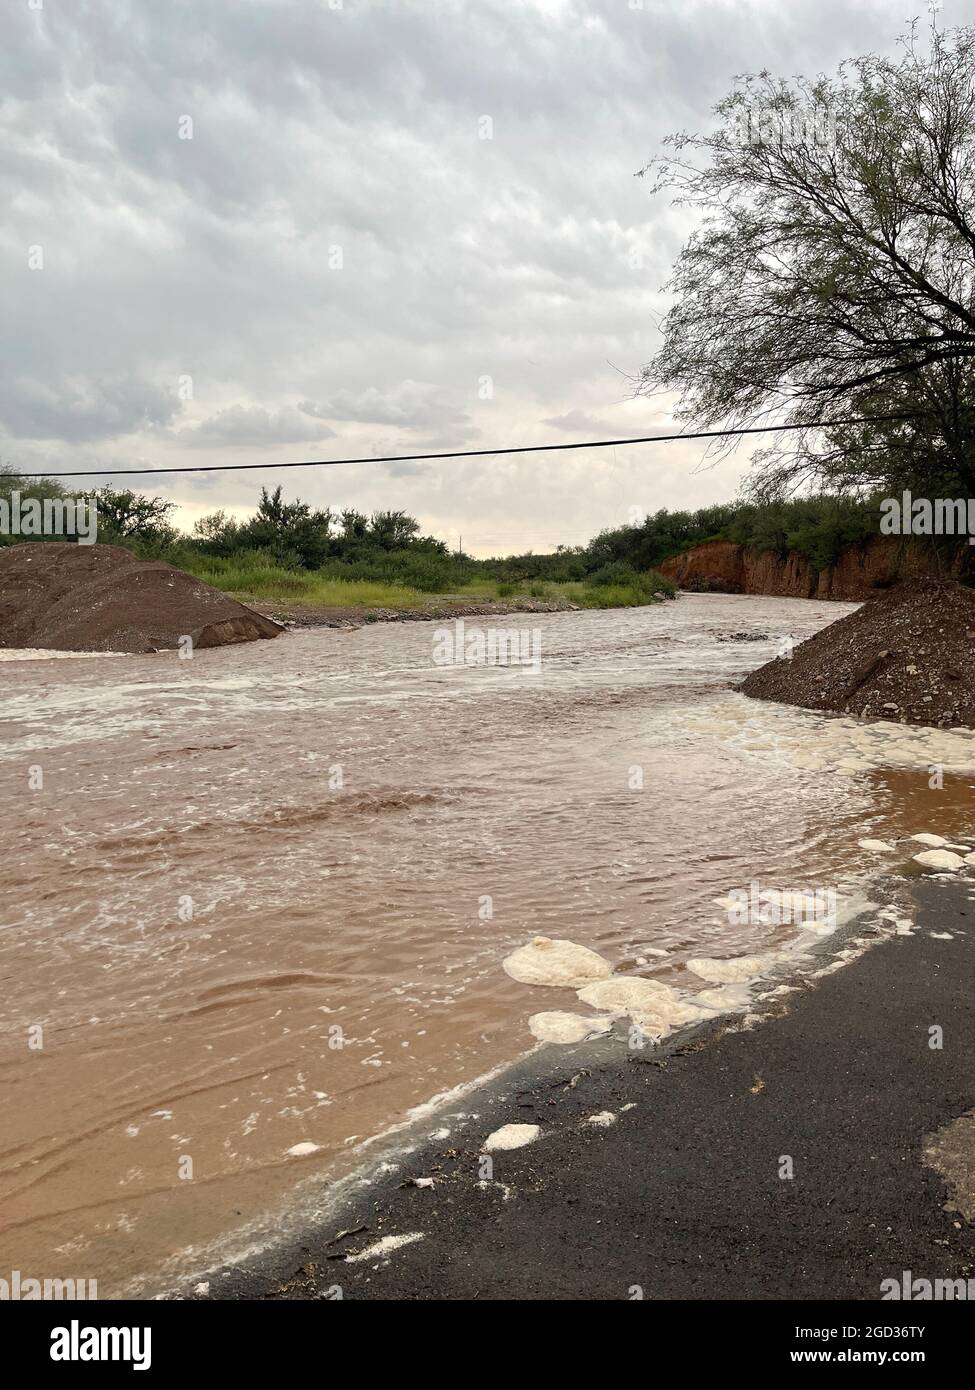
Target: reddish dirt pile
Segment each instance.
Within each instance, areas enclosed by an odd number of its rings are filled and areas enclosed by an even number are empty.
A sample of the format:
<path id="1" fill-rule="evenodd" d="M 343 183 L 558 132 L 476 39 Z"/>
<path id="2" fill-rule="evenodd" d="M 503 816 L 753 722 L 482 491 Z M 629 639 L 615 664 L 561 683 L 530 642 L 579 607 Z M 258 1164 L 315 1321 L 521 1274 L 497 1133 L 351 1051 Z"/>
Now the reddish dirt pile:
<path id="1" fill-rule="evenodd" d="M 124 548 L 101 544 L 86 546 L 71 543 L 43 542 L 0 547 L 0 647 L 84 651 L 146 652 L 176 648 L 181 637 L 190 636 L 197 649 L 277 636 L 282 627 L 164 561 L 142 561 Z"/>
<path id="2" fill-rule="evenodd" d="M 753 672 L 740 687 L 748 696 L 819 710 L 932 726 L 975 728 L 975 590 L 954 582 L 919 581 L 900 586 L 825 628 L 793 650 L 790 656 L 776 659 Z"/>

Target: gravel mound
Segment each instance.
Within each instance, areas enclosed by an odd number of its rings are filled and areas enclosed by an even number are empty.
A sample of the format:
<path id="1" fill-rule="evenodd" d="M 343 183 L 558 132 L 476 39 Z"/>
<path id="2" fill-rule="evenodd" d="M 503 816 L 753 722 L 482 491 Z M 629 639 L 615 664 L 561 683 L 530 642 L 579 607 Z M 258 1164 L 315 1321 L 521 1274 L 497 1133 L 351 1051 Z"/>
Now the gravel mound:
<path id="1" fill-rule="evenodd" d="M 739 688 L 748 696 L 807 708 L 937 727 L 975 726 L 975 590 L 954 582 L 918 582 L 901 585 L 835 622 L 795 648 L 789 656 L 778 658 L 754 671 Z"/>
<path id="2" fill-rule="evenodd" d="M 124 548 L 101 544 L 86 546 L 70 543 L 46 542 L 0 547 L 0 647 L 80 651 L 145 652 L 177 648 L 180 637 L 191 636 L 195 649 L 275 637 L 283 628 L 194 577 L 162 561 L 143 561 Z"/>

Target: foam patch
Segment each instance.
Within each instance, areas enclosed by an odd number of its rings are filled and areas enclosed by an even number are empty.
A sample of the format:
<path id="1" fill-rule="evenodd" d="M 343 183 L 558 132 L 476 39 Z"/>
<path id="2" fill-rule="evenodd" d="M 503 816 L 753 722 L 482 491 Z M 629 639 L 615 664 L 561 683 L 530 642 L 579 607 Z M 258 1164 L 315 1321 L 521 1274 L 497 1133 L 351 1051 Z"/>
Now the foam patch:
<path id="1" fill-rule="evenodd" d="M 672 992 L 668 986 L 660 982 L 640 977 L 615 976 L 608 979 L 596 981 L 577 991 L 577 998 L 590 1006 L 620 1014 L 630 1013 L 633 1008 L 643 1008 L 654 1009 L 661 998 Z"/>
<path id="2" fill-rule="evenodd" d="M 933 849 L 913 855 L 913 860 L 924 868 L 956 871 L 965 867 L 965 860 L 956 853 L 942 849 Z"/>
<path id="3" fill-rule="evenodd" d="M 741 982 L 757 977 L 769 969 L 776 959 L 776 955 L 771 954 L 748 956 L 726 959 L 696 958 L 687 962 L 687 968 L 707 981 L 720 984 Z"/>
<path id="4" fill-rule="evenodd" d="M 587 947 L 562 939 L 553 939 L 537 936 L 527 945 L 518 949 L 503 961 L 503 969 L 513 979 L 523 984 L 578 988 L 592 981 L 605 978 L 611 974 L 612 967 L 605 959 Z"/>
<path id="5" fill-rule="evenodd" d="M 386 1236 L 358 1253 L 350 1254 L 345 1257 L 345 1262 L 355 1263 L 373 1258 L 381 1258 L 400 1248 L 423 1239 L 425 1235 L 421 1232 Z"/>
<path id="6" fill-rule="evenodd" d="M 513 1150 L 534 1142 L 538 1138 L 540 1131 L 540 1126 L 532 1124 L 509 1123 L 494 1131 L 488 1136 L 482 1147 L 485 1152 L 500 1150 Z"/>
<path id="7" fill-rule="evenodd" d="M 751 1005 L 751 990 L 746 982 L 736 982 L 701 991 L 693 996 L 693 1001 L 706 1009 L 719 1013 L 743 1012 Z"/>
<path id="8" fill-rule="evenodd" d="M 535 1038 L 542 1042 L 561 1044 L 577 1043 L 591 1037 L 603 1035 L 612 1028 L 612 1020 L 608 1018 L 601 1018 L 559 1011 L 550 1011 L 532 1015 L 528 1021 L 530 1031 Z"/>

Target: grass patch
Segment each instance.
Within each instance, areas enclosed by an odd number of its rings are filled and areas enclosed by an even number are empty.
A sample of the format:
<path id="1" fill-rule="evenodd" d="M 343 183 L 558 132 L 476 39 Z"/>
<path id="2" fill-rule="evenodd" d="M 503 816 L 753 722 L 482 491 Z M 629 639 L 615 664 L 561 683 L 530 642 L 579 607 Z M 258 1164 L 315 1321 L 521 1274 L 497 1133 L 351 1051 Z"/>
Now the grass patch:
<path id="1" fill-rule="evenodd" d="M 239 597 L 244 596 L 258 601 L 293 602 L 315 607 L 415 608 L 424 606 L 425 596 L 417 590 L 401 585 L 365 580 L 340 580 L 313 571 L 291 570 L 260 560 L 245 556 L 238 558 L 200 557 L 191 565 L 191 573 L 216 588 Z"/>
<path id="2" fill-rule="evenodd" d="M 624 565 L 605 566 L 583 583 L 562 586 L 572 600 L 584 608 L 608 608 L 640 606 L 676 597 L 676 586 L 670 580 L 653 570 L 638 574 Z"/>
<path id="3" fill-rule="evenodd" d="M 366 579 L 338 579 L 325 572 L 285 568 L 261 554 L 244 553 L 234 557 L 189 556 L 184 566 L 199 579 L 243 601 L 285 604 L 291 603 L 314 607 L 340 607 L 374 609 L 415 609 L 425 607 L 434 596 L 406 585 Z M 615 575 L 612 571 L 594 576 L 594 581 L 553 583 L 536 581 L 510 582 L 478 579 L 458 587 L 443 599 L 449 604 L 535 598 L 564 599 L 582 608 L 610 608 L 640 606 L 674 596 L 674 585 L 656 573 Z"/>
<path id="4" fill-rule="evenodd" d="M 567 597 L 582 608 L 602 609 L 643 606 L 661 601 L 657 595 L 638 585 L 610 585 L 592 586 L 579 583 L 563 586 Z"/>

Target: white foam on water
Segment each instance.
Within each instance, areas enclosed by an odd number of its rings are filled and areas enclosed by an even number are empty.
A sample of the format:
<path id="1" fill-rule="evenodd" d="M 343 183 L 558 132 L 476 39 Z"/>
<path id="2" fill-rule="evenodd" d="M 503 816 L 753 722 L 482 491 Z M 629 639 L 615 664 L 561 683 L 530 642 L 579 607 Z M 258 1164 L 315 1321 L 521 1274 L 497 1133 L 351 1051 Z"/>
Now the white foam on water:
<path id="1" fill-rule="evenodd" d="M 852 776 L 883 767 L 927 771 L 932 764 L 940 764 L 948 775 L 975 775 L 975 730 L 908 725 L 886 720 L 860 720 L 751 699 L 731 690 L 715 701 L 675 706 L 658 714 L 652 733 L 653 742 L 671 746 L 678 740 L 692 739 L 697 744 L 718 743 L 737 750 L 742 757 L 810 771 L 834 770 Z"/>
<path id="2" fill-rule="evenodd" d="M 966 861 L 960 856 L 950 851 L 942 849 L 932 849 L 912 856 L 914 861 L 926 869 L 956 871 L 964 868 Z"/>
<path id="3" fill-rule="evenodd" d="M 395 1170 L 414 1149 L 407 1136 L 417 1123 L 449 1108 L 468 1095 L 490 1084 L 510 1068 L 507 1060 L 466 1081 L 437 1093 L 409 1110 L 404 1117 L 356 1144 L 354 1151 L 361 1156 L 361 1163 L 329 1185 L 323 1202 L 321 1182 L 317 1174 L 290 1192 L 286 1207 L 274 1208 L 275 1223 L 269 1224 L 269 1213 L 262 1210 L 241 1226 L 201 1248 L 191 1247 L 177 1252 L 164 1272 L 166 1296 L 178 1293 L 182 1285 L 182 1264 L 196 1266 L 200 1274 L 224 1274 L 226 1266 L 235 1266 L 261 1256 L 279 1243 L 283 1232 L 302 1230 L 310 1212 L 318 1220 L 327 1212 L 338 1210 L 351 1194 L 369 1189 L 381 1175 Z M 376 1163 L 369 1153 L 377 1144 L 394 1144 L 388 1157 Z M 138 1296 L 140 1281 L 136 1280 L 121 1289 L 121 1296 Z M 428 1137 L 436 1139 L 449 1137 L 450 1129 L 443 1126 Z M 171 1110 L 154 1112 L 172 1119 Z M 466 1116 L 450 1111 L 459 1120 Z"/>
<path id="4" fill-rule="evenodd" d="M 580 1000 L 618 1015 L 629 1015 L 640 1031 L 658 1040 L 668 1035 L 681 1025 L 699 1021 L 708 1016 L 709 1011 L 692 998 L 687 998 L 675 988 L 659 981 L 629 976 L 615 976 L 586 986 L 577 993 Z"/>
<path id="5" fill-rule="evenodd" d="M 647 1008 L 652 1010 L 661 999 L 674 992 L 663 982 L 636 976 L 613 976 L 585 986 L 577 991 L 577 996 L 583 1003 L 618 1014 L 630 1013 L 634 1008 Z"/>
<path id="6" fill-rule="evenodd" d="M 605 1034 L 612 1026 L 612 1019 L 594 1017 L 559 1011 L 551 1011 L 534 1014 L 528 1019 L 529 1030 L 538 1041 L 559 1044 L 568 1044 L 580 1042 L 588 1038 Z"/>
<path id="7" fill-rule="evenodd" d="M 580 1001 L 614 1016 L 628 1015 L 639 1031 L 658 1042 L 684 1025 L 700 1022 L 721 1014 L 746 1012 L 752 1006 L 752 985 L 781 967 L 796 966 L 808 960 L 812 949 L 841 925 L 877 906 L 855 892 L 839 897 L 834 911 L 823 918 L 810 917 L 800 923 L 798 934 L 778 949 L 759 954 L 723 959 L 700 957 L 687 961 L 687 970 L 717 987 L 689 994 L 661 981 L 637 976 L 607 974 L 576 989 Z M 572 1014 L 533 1015 L 529 1025 L 536 1037 L 550 1026 L 555 1033 L 565 1028 L 565 1040 L 582 1041 L 589 1021 Z M 528 968 L 511 976 L 531 975 L 531 983 L 537 982 L 539 969 L 533 953 L 538 952 L 544 957 L 550 944 L 572 947 L 572 943 L 550 943 L 544 938 L 538 938 L 522 951 L 528 953 Z M 761 897 L 776 902 L 792 901 L 797 895 L 779 890 L 766 890 Z M 546 975 L 572 976 L 572 966 Z M 600 970 L 609 970 L 608 963 L 596 955 Z M 808 894 L 810 910 L 820 905 Z"/>
<path id="8" fill-rule="evenodd" d="M 522 984 L 577 988 L 591 981 L 609 976 L 612 968 L 608 961 L 590 949 L 567 940 L 538 936 L 525 946 L 518 949 L 503 961 L 503 969 L 513 979 Z"/>
<path id="9" fill-rule="evenodd" d="M 688 960 L 686 968 L 707 981 L 720 984 L 731 983 L 738 983 L 755 979 L 767 972 L 777 961 L 777 953 L 771 952 L 760 955 L 745 956 L 728 959 L 698 958 Z"/>
<path id="10" fill-rule="evenodd" d="M 752 1000 L 751 988 L 748 982 L 727 983 L 719 988 L 707 989 L 699 992 L 692 997 L 694 1001 L 704 1007 L 717 1013 L 728 1013 L 743 1012 L 749 1008 Z M 789 987 L 782 987 L 787 993 Z"/>
<path id="11" fill-rule="evenodd" d="M 119 657 L 131 655 L 131 653 L 95 651 L 71 651 L 39 648 L 35 649 L 25 648 L 21 649 L 5 648 L 0 648 L 0 662 L 28 661 L 107 657 Z"/>
<path id="12" fill-rule="evenodd" d="M 379 1141 L 389 1138 L 411 1127 L 416 1121 L 427 1118 L 486 1085 L 508 1069 L 509 1062 L 502 1062 L 476 1077 L 445 1090 L 410 1108 L 403 1119 L 395 1122 L 379 1133 L 363 1141 L 358 1147 L 363 1150 Z M 450 1132 L 448 1127 L 442 1133 L 431 1137 L 446 1137 Z"/>
<path id="13" fill-rule="evenodd" d="M 721 959 L 700 957 L 687 962 L 687 968 L 702 978 L 721 984 L 753 982 L 776 970 L 800 965 L 821 940 L 865 913 L 877 909 L 877 904 L 871 901 L 857 888 L 845 883 L 843 893 L 836 895 L 835 910 L 823 918 L 809 917 L 797 924 L 798 934 L 774 950 L 754 955 Z"/>

